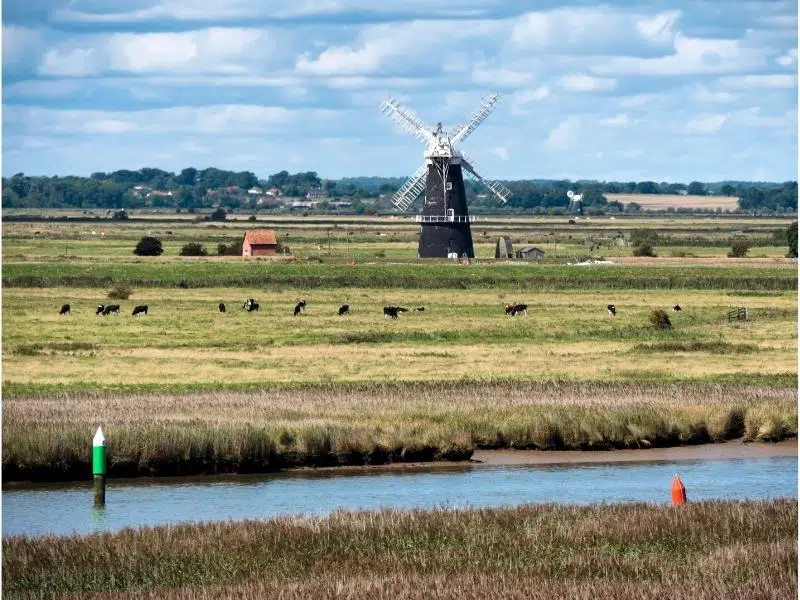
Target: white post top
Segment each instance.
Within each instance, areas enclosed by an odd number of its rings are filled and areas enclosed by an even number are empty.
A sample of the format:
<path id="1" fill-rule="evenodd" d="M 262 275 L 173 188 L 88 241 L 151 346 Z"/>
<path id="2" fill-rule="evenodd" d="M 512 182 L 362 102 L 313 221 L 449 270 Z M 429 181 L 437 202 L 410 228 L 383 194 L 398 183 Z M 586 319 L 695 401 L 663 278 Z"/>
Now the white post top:
<path id="1" fill-rule="evenodd" d="M 93 439 L 93 447 L 96 447 L 105 445 L 105 438 L 102 431 L 102 427 L 98 427 L 98 428 Z"/>

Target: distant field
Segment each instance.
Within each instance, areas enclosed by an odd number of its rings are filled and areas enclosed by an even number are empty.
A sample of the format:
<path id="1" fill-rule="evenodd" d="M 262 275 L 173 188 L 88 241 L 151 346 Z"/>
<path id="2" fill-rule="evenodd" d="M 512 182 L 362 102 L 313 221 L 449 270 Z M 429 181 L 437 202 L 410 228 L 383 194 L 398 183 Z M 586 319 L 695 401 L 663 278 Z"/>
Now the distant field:
<path id="1" fill-rule="evenodd" d="M 624 204 L 635 202 L 641 205 L 644 210 L 663 210 L 669 208 L 699 208 L 713 210 L 717 208 L 735 210 L 738 206 L 739 197 L 722 196 L 678 195 L 642 194 L 604 194 L 609 201 L 615 200 Z"/>

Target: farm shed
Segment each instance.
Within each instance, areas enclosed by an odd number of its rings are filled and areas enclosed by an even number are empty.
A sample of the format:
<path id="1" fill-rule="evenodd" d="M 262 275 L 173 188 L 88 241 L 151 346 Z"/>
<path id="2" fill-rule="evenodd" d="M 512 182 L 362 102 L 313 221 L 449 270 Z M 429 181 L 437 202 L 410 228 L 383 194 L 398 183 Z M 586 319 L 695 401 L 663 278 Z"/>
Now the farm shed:
<path id="1" fill-rule="evenodd" d="M 504 259 L 513 258 L 514 256 L 512 241 L 511 237 L 507 236 L 502 236 L 497 239 L 495 254 L 495 259 Z"/>
<path id="2" fill-rule="evenodd" d="M 242 257 L 259 256 L 266 256 L 275 255 L 277 251 L 278 242 L 274 231 L 270 229 L 255 229 L 246 231 L 242 247 Z"/>
<path id="3" fill-rule="evenodd" d="M 527 260 L 535 259 L 539 259 L 544 258 L 545 252 L 539 248 L 530 246 L 522 247 L 516 254 L 517 259 L 529 259 Z"/>

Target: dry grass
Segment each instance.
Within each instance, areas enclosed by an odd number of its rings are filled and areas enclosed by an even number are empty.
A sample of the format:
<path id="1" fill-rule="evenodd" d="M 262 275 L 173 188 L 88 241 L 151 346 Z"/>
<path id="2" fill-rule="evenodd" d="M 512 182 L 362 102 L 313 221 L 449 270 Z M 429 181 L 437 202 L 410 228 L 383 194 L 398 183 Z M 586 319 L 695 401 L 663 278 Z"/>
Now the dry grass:
<path id="1" fill-rule="evenodd" d="M 110 476 L 231 472 L 262 472 L 290 466 L 379 463 L 414 460 L 465 459 L 476 446 L 495 448 L 580 449 L 664 446 L 742 438 L 749 440 L 776 440 L 797 434 L 797 390 L 715 385 L 608 383 L 423 383 L 315 386 L 240 393 L 217 393 L 170 396 L 153 394 L 111 395 L 104 393 L 33 398 L 5 398 L 3 404 L 3 479 L 82 479 L 89 471 L 87 444 L 97 426 L 102 425 L 109 442 Z"/>
<path id="2" fill-rule="evenodd" d="M 699 208 L 709 210 L 721 209 L 734 210 L 738 208 L 738 197 L 722 196 L 714 196 L 655 194 L 605 194 L 609 201 L 616 201 L 626 204 L 633 202 L 639 203 L 644 210 L 664 210 L 668 208 Z"/>
<path id="3" fill-rule="evenodd" d="M 592 598 L 629 599 L 794 598 L 797 594 L 797 503 L 794 499 L 762 502 L 693 502 L 679 509 L 640 504 L 584 507 L 543 505 L 504 509 L 415 511 L 339 512 L 325 518 L 285 518 L 276 520 L 169 526 L 71 538 L 9 539 L 3 540 L 3 593 L 6 598 L 99 594 L 96 598 L 390 598 Z"/>

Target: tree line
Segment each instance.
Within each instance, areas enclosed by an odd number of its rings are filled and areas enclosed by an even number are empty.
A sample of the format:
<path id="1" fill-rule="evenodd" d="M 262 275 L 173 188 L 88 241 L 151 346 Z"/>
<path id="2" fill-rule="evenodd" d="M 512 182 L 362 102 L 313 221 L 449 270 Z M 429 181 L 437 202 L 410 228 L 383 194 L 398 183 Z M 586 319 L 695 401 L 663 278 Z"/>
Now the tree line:
<path id="1" fill-rule="evenodd" d="M 322 179 L 313 171 L 291 174 L 285 169 L 262 180 L 250 171 L 236 172 L 213 168 L 199 170 L 190 166 L 176 173 L 154 168 L 93 173 L 89 177 L 67 176 L 62 177 L 30 176 L 20 173 L 2 180 L 2 208 L 61 208 L 108 209 L 160 208 L 194 210 L 221 207 L 227 210 L 255 209 L 266 191 L 275 188 L 285 197 L 302 197 L 312 189 L 322 189 L 329 200 L 347 199 L 352 201 L 351 211 L 360 212 L 368 205 L 373 212 L 392 210 L 391 196 L 404 182 L 406 178 L 368 177 Z M 797 182 L 772 183 L 764 182 L 673 183 L 648 181 L 634 182 L 612 182 L 553 180 L 517 180 L 504 182 L 513 194 L 504 210 L 515 212 L 564 212 L 568 207 L 567 189 L 583 194 L 583 207 L 590 212 L 636 212 L 640 207 L 634 202 L 624 204 L 608 199 L 606 194 L 677 194 L 739 196 L 739 210 L 793 212 L 797 210 Z M 492 212 L 499 209 L 494 196 L 479 185 L 469 181 L 465 183 L 468 200 L 475 211 Z M 253 188 L 259 188 L 251 194 L 246 193 Z"/>

